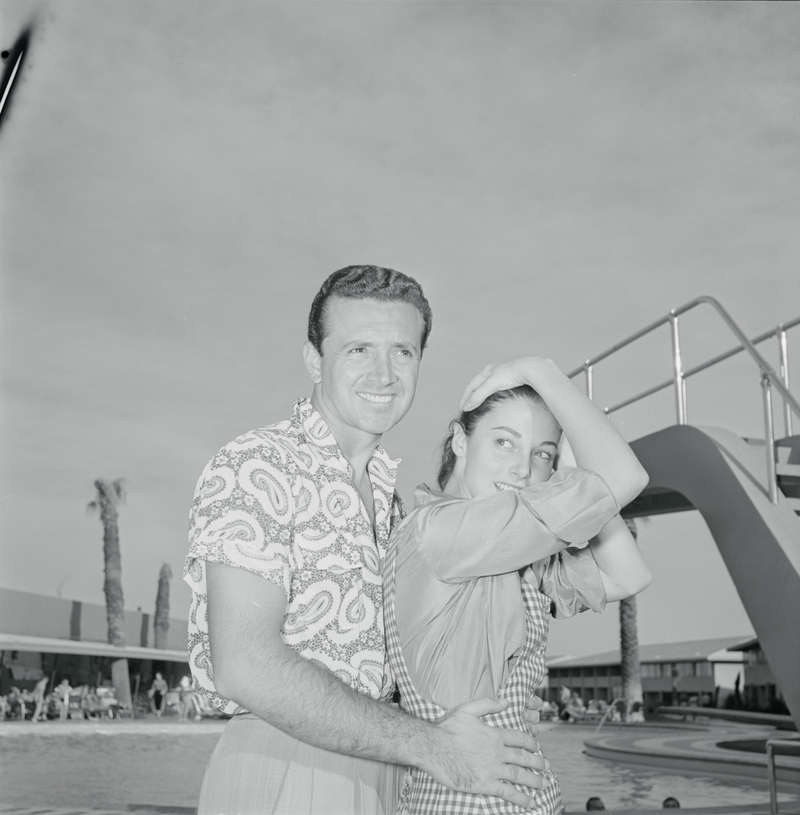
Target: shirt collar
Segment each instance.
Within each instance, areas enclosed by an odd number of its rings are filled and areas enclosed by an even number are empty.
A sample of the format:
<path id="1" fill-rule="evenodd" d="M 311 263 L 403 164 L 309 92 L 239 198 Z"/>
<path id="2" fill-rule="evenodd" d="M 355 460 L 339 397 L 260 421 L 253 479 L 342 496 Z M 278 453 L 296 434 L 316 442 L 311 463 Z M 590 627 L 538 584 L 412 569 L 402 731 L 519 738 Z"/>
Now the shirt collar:
<path id="1" fill-rule="evenodd" d="M 453 497 L 441 491 L 433 489 L 426 484 L 418 484 L 414 494 L 415 502 L 415 507 L 420 507 L 436 501 Z"/>
<path id="2" fill-rule="evenodd" d="M 345 472 L 351 473 L 351 466 L 344 456 L 333 434 L 322 415 L 313 406 L 309 398 L 305 397 L 297 399 L 294 408 L 292 423 L 305 437 L 308 444 L 314 448 L 329 463 L 333 462 Z M 375 449 L 368 464 L 368 470 L 371 474 L 379 476 L 389 489 L 393 488 L 400 459 L 391 459 L 379 443 Z"/>

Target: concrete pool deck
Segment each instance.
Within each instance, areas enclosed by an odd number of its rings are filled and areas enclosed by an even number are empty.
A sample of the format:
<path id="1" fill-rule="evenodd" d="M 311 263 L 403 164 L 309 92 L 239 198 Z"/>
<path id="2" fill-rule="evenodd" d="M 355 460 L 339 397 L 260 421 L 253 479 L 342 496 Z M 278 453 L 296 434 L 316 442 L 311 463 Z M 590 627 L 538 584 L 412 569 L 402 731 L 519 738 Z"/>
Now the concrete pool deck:
<path id="1" fill-rule="evenodd" d="M 0 738 L 34 734 L 47 736 L 84 735 L 91 733 L 106 734 L 166 734 L 175 735 L 187 733 L 221 734 L 228 720 L 223 719 L 204 719 L 200 721 L 179 722 L 173 717 L 158 719 L 154 717 L 143 719 L 110 719 L 77 721 L 73 720 L 62 721 L 56 720 L 33 723 L 29 721 L 0 721 Z"/>
<path id="2" fill-rule="evenodd" d="M 61 808 L 16 806 L 0 804 L 0 815 L 141 815 L 157 813 L 165 815 L 195 815 L 196 809 L 185 807 L 156 807 L 138 808 L 132 807 L 125 810 L 108 809 Z M 683 808 L 679 810 L 686 815 L 767 815 L 771 812 L 769 804 L 691 808 Z M 626 815 L 651 815 L 664 810 L 650 809 L 617 809 L 616 812 Z M 791 815 L 799 810 L 783 804 L 780 809 L 781 815 Z M 578 815 L 578 812 L 567 811 L 564 815 Z M 612 810 L 605 810 L 608 815 L 612 815 Z"/>

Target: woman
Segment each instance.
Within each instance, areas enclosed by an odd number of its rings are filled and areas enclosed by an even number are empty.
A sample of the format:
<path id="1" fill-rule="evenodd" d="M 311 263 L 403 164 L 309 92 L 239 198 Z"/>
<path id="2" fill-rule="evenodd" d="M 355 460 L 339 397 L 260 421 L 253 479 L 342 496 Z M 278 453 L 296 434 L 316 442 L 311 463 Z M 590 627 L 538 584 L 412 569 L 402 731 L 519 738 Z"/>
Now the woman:
<path id="1" fill-rule="evenodd" d="M 589 608 L 601 612 L 607 603 L 639 592 L 650 583 L 650 574 L 619 512 L 645 485 L 648 478 L 628 446 L 603 414 L 549 360 L 528 357 L 489 367 L 470 383 L 462 400 L 462 412 L 444 446 L 438 481 L 441 492 L 419 487 L 415 508 L 393 535 L 385 569 L 387 641 L 392 669 L 400 688 L 402 705 L 414 714 L 433 721 L 457 704 L 484 696 L 508 700 L 508 708 L 484 719 L 494 725 L 527 729 L 522 716 L 525 701 L 542 680 L 549 616 L 566 617 Z M 443 787 L 419 769 L 411 769 L 398 811 L 411 814 L 532 812 L 552 815 L 560 810 L 560 789 L 551 772 L 549 787 L 537 792 L 520 788 L 535 799 L 529 811 L 492 797 L 457 793 Z M 563 431 L 579 466 L 553 468 Z"/>

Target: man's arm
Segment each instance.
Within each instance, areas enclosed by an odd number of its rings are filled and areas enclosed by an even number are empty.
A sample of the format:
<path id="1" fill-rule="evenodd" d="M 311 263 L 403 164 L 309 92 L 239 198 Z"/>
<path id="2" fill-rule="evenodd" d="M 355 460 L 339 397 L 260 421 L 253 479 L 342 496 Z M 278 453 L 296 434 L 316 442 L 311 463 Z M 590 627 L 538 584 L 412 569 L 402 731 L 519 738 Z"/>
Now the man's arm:
<path id="1" fill-rule="evenodd" d="M 533 754 L 539 748 L 535 739 L 521 731 L 484 726 L 477 717 L 503 709 L 507 703 L 494 700 L 477 700 L 455 708 L 437 724 L 429 723 L 352 690 L 325 669 L 302 657 L 284 643 L 280 635 L 287 600 L 281 588 L 243 569 L 207 562 L 208 622 L 216 691 L 287 733 L 303 741 L 336 752 L 383 761 L 417 766 L 446 786 L 460 791 L 494 795 L 521 806 L 529 806 L 532 800 L 506 780 L 539 790 L 549 782 L 535 771 L 545 769 L 545 758 Z"/>

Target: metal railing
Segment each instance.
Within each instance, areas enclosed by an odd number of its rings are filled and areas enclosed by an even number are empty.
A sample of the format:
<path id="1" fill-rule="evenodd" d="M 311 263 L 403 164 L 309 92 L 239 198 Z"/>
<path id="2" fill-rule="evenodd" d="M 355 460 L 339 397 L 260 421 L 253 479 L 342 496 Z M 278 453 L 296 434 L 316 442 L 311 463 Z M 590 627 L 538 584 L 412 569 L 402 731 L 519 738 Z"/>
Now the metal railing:
<path id="1" fill-rule="evenodd" d="M 785 322 L 751 340 L 742 331 L 724 308 L 714 297 L 702 296 L 691 301 L 661 317 L 600 354 L 585 361 L 583 365 L 568 374 L 570 379 L 584 373 L 587 395 L 593 400 L 595 365 L 665 324 L 670 326 L 673 374 L 671 378 L 617 404 L 603 409 L 607 415 L 671 386 L 674 388 L 677 424 L 687 424 L 687 379 L 745 350 L 755 362 L 760 372 L 764 416 L 768 487 L 770 502 L 778 504 L 778 495 L 772 398 L 772 386 L 782 396 L 784 408 L 783 413 L 786 436 L 792 435 L 792 412 L 800 418 L 800 402 L 789 392 L 789 378 L 787 330 L 800 324 L 800 317 Z M 712 307 L 739 341 L 739 345 L 691 369 L 683 370 L 679 331 L 679 316 L 704 303 Z M 773 337 L 777 338 L 778 344 L 780 375 L 775 371 L 754 346 Z"/>
<path id="2" fill-rule="evenodd" d="M 778 790 L 776 766 L 775 759 L 776 755 L 784 755 L 800 757 L 800 739 L 767 739 L 766 744 L 767 768 L 770 796 L 770 813 L 774 814 L 779 812 L 778 805 Z"/>

